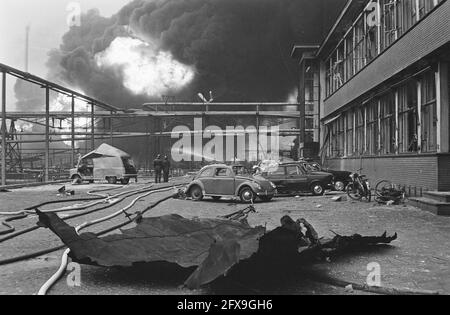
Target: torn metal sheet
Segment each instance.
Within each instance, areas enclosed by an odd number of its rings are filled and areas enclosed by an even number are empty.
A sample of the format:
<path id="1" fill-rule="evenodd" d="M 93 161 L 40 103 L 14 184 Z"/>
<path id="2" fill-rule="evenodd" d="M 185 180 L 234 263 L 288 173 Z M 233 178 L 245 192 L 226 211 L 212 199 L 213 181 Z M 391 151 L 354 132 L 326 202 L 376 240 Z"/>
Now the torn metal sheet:
<path id="1" fill-rule="evenodd" d="M 219 277 L 240 261 L 248 258 L 258 251 L 259 245 L 259 239 L 265 232 L 265 227 L 252 228 L 247 223 L 223 219 L 187 219 L 177 215 L 170 215 L 152 218 L 145 218 L 132 229 L 122 230 L 121 233 L 100 238 L 92 233 L 77 234 L 74 228 L 68 225 L 55 214 L 49 213 L 39 213 L 41 224 L 49 228 L 60 237 L 64 244 L 69 247 L 71 251 L 69 256 L 76 262 L 84 264 L 108 267 L 130 267 L 138 263 L 167 262 L 176 264 L 184 268 L 197 267 L 206 261 L 210 255 L 210 250 L 220 252 L 220 264 L 212 264 L 202 271 L 197 273 L 196 280 L 190 280 L 190 287 L 198 287 Z"/>
<path id="2" fill-rule="evenodd" d="M 75 229 L 60 219 L 55 213 L 39 213 L 41 224 L 51 229 L 71 249 L 70 256 L 77 263 L 109 267 L 130 267 L 139 263 L 167 262 L 176 264 L 184 268 L 198 267 L 184 284 L 191 289 L 196 289 L 244 266 L 246 261 L 260 265 L 273 266 L 277 269 L 292 266 L 317 262 L 318 260 L 380 244 L 388 244 L 397 239 L 397 234 L 388 237 L 386 233 L 379 237 L 364 237 L 360 235 L 344 236 L 337 235 L 332 239 L 326 240 L 320 238 L 312 225 L 304 219 L 295 221 L 287 215 L 281 219 L 281 226 L 267 234 L 264 227 L 252 228 L 245 220 L 209 219 L 187 219 L 177 215 L 170 215 L 152 218 L 144 218 L 134 228 L 120 231 L 121 233 L 100 238 L 92 233 L 77 234 Z"/>

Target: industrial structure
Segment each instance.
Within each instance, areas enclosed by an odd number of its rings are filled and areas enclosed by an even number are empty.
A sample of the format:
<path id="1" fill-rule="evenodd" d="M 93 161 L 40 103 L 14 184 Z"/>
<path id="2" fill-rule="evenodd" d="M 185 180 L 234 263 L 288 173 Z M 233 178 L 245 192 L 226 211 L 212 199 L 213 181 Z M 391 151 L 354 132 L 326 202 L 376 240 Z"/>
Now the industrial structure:
<path id="1" fill-rule="evenodd" d="M 374 181 L 386 179 L 418 191 L 450 191 L 449 77 L 450 47 L 450 2 L 445 0 L 374 0 L 358 1 L 348 0 L 325 40 L 314 46 L 296 45 L 291 55 L 298 60 L 301 72 L 306 76 L 312 62 L 319 71 L 320 98 L 317 104 L 320 114 L 322 157 L 329 167 L 354 171 L 360 169 Z M 300 79 L 300 87 L 305 86 L 305 80 Z"/>
<path id="2" fill-rule="evenodd" d="M 139 109 L 124 109 L 115 107 L 55 83 L 5 65 L 0 64 L 0 72 L 2 77 L 1 122 L 1 185 L 15 183 L 15 179 L 22 181 L 33 181 L 37 179 L 44 182 L 67 175 L 67 171 L 77 163 L 77 157 L 94 149 L 97 144 L 119 142 L 124 138 L 133 140 L 123 141 L 124 145 L 132 145 L 140 150 L 141 159 L 147 159 L 147 168 L 155 154 L 170 151 L 171 140 L 176 136 L 172 131 L 173 126 L 187 123 L 190 118 L 201 118 L 201 130 L 191 129 L 193 133 L 204 132 L 204 128 L 221 120 L 227 120 L 235 123 L 239 119 L 244 122 L 251 121 L 260 131 L 260 126 L 272 124 L 281 125 L 287 119 L 289 128 L 279 130 L 280 135 L 294 139 L 298 137 L 300 132 L 298 127 L 300 114 L 298 104 L 276 103 L 174 103 L 167 96 L 162 103 L 145 104 Z M 45 93 L 43 110 L 28 111 L 19 111 L 11 104 L 7 104 L 7 82 L 11 77 L 15 80 L 21 80 L 41 88 Z M 68 108 L 62 109 L 52 104 L 61 96 L 65 97 L 69 104 Z M 26 130 L 17 126 L 27 124 Z"/>

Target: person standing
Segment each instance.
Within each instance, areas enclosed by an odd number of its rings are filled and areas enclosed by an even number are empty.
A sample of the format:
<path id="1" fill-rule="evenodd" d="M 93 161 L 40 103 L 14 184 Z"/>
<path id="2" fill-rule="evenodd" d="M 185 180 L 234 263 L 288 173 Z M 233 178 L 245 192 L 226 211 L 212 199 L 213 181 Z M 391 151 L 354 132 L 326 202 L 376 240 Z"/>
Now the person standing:
<path id="1" fill-rule="evenodd" d="M 161 183 L 162 172 L 163 166 L 163 162 L 161 158 L 161 155 L 158 155 L 156 159 L 154 161 L 155 180 L 155 183 Z"/>
<path id="2" fill-rule="evenodd" d="M 170 161 L 168 157 L 169 156 L 165 156 L 163 162 L 162 161 L 164 177 L 164 182 L 167 183 L 169 182 L 169 177 L 171 165 Z"/>

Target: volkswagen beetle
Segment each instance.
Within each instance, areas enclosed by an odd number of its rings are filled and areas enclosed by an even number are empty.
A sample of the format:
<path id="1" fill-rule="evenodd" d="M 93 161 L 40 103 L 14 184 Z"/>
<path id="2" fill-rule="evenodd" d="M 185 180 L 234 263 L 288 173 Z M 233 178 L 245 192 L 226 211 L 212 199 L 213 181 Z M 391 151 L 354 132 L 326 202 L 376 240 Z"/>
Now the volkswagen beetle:
<path id="1" fill-rule="evenodd" d="M 220 165 L 212 165 L 204 167 L 196 176 L 186 189 L 186 195 L 196 201 L 201 201 L 206 197 L 210 197 L 217 201 L 223 198 L 236 197 L 240 198 L 243 203 L 250 203 L 259 198 L 264 201 L 271 201 L 276 193 L 276 185 L 260 176 L 252 176 L 241 171 L 236 167 Z"/>

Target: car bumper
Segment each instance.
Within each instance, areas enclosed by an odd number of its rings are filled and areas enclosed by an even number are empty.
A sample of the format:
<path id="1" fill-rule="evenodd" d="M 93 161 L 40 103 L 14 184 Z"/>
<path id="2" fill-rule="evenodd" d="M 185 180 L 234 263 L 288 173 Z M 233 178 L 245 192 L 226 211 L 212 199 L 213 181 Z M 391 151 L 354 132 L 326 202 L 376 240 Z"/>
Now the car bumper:
<path id="1" fill-rule="evenodd" d="M 257 196 L 260 197 L 274 197 L 277 192 L 276 190 L 272 191 L 263 191 L 257 192 Z"/>

